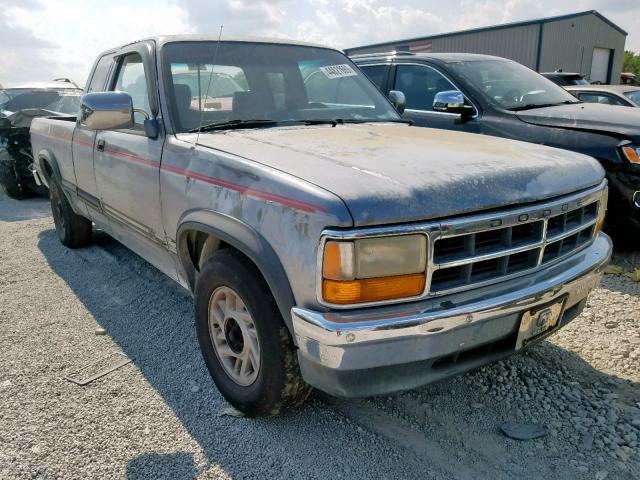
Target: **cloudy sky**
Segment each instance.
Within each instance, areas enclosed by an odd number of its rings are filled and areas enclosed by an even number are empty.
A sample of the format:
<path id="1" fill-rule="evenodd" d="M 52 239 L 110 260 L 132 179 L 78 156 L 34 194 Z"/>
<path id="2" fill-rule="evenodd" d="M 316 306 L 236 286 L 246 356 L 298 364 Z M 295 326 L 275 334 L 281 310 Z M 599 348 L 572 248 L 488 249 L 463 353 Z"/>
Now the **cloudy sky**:
<path id="1" fill-rule="evenodd" d="M 595 9 L 629 32 L 626 48 L 640 53 L 640 0 L 576 0 L 569 2 L 550 0 L 366 0 L 82 0 L 0 0 L 0 82 L 6 85 L 23 81 L 70 77 L 83 85 L 95 56 L 105 49 L 143 37 L 160 34 L 195 33 L 217 33 L 222 23 L 226 34 L 277 36 L 318 42 L 341 48 L 397 39 Z"/>

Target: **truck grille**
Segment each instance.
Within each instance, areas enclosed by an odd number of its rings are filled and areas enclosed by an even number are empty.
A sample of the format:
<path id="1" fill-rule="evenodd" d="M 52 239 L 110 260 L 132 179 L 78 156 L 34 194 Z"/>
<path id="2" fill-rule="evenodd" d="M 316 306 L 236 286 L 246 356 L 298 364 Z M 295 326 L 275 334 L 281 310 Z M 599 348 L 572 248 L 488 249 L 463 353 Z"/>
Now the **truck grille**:
<path id="1" fill-rule="evenodd" d="M 410 300 L 418 300 L 482 287 L 548 268 L 577 253 L 592 243 L 596 235 L 596 226 L 602 211 L 607 209 L 607 183 L 605 179 L 600 185 L 578 192 L 527 205 L 504 208 L 477 214 L 464 215 L 439 221 L 359 229 L 354 231 L 326 230 L 322 239 L 351 240 L 368 237 L 412 234 L 423 234 L 428 243 L 428 257 L 424 292 Z M 322 249 L 318 251 L 318 286 L 322 283 Z M 396 301 L 372 303 L 365 306 L 402 302 L 408 299 L 401 299 Z M 350 308 L 344 307 L 332 305 L 332 308 Z"/>
<path id="2" fill-rule="evenodd" d="M 496 281 L 537 268 L 573 253 L 590 243 L 594 236 L 598 216 L 601 192 L 571 201 L 488 216 L 464 219 L 459 223 L 443 224 L 443 233 L 434 240 L 431 272 L 430 293 L 434 294 L 456 289 L 462 289 L 488 282 Z"/>

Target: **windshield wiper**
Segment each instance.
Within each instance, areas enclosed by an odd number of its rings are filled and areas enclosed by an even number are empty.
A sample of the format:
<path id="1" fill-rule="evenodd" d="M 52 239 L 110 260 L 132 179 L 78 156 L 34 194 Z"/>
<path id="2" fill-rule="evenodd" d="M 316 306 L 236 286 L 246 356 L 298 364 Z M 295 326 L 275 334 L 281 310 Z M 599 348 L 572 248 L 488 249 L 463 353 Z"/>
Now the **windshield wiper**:
<path id="1" fill-rule="evenodd" d="M 402 119 L 392 119 L 388 120 L 374 119 L 359 119 L 329 118 L 327 119 L 317 119 L 287 120 L 279 121 L 267 119 L 250 119 L 246 120 L 236 119 L 204 125 L 200 127 L 194 128 L 189 130 L 190 133 L 203 132 L 215 130 L 223 130 L 247 128 L 260 128 L 273 127 L 287 125 L 317 125 L 328 124 L 334 126 L 341 124 L 349 124 L 379 122 L 394 122 L 405 123 L 412 125 L 414 121 Z"/>
<path id="2" fill-rule="evenodd" d="M 278 122 L 274 120 L 260 119 L 253 119 L 245 120 L 235 119 L 222 122 L 212 123 L 188 130 L 191 134 L 199 131 L 202 132 L 214 130 L 236 129 L 243 128 L 253 128 L 264 127 L 277 126 Z"/>
<path id="3" fill-rule="evenodd" d="M 507 110 L 514 111 L 519 111 L 539 108 L 543 108 L 562 105 L 568 104 L 572 104 L 581 103 L 578 101 L 573 101 L 567 100 L 562 102 L 556 103 L 529 104 L 513 107 Z"/>
<path id="4" fill-rule="evenodd" d="M 330 124 L 335 127 L 336 125 L 349 124 L 376 123 L 404 123 L 412 126 L 414 122 L 412 120 L 404 119 L 390 119 L 386 120 L 380 119 L 354 119 L 334 118 L 332 119 L 319 119 L 301 120 L 300 123 L 307 125 Z"/>

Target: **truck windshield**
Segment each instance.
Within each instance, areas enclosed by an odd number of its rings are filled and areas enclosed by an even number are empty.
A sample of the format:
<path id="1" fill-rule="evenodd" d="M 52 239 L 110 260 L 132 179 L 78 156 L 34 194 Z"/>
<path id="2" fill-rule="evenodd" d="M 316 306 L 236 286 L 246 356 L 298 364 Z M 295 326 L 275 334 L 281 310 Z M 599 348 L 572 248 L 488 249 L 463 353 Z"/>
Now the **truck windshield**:
<path id="1" fill-rule="evenodd" d="M 532 70 L 518 63 L 508 60 L 490 60 L 468 61 L 451 63 L 451 68 L 464 78 L 482 95 L 492 103 L 496 104 L 501 108 L 509 110 L 523 110 L 579 102 L 576 98 L 558 85 Z"/>
<path id="2" fill-rule="evenodd" d="M 16 88 L 0 90 L 0 111 L 5 112 L 16 112 L 20 110 L 38 108 L 66 114 L 76 114 L 79 110 L 82 91 L 73 89 L 44 89 Z"/>
<path id="3" fill-rule="evenodd" d="M 335 121 L 400 121 L 400 117 L 387 100 L 357 67 L 341 53 L 330 49 L 302 46 L 241 42 L 199 42 L 176 42 L 167 44 L 163 49 L 164 79 L 170 111 L 177 132 L 191 131 L 202 125 L 231 126 L 241 124 L 256 126 L 268 124 L 254 121 L 271 121 L 270 125 L 292 122 Z"/>

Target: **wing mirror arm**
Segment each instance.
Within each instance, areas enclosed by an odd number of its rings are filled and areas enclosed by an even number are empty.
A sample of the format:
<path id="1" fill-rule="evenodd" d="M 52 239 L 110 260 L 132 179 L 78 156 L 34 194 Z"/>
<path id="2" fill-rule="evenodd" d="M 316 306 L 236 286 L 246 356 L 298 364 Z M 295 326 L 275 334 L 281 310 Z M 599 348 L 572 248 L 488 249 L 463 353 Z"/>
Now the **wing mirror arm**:
<path id="1" fill-rule="evenodd" d="M 148 138 L 152 139 L 156 139 L 159 135 L 159 123 L 157 119 L 153 118 L 153 119 L 148 118 L 144 120 L 144 128 L 145 134 Z"/>

